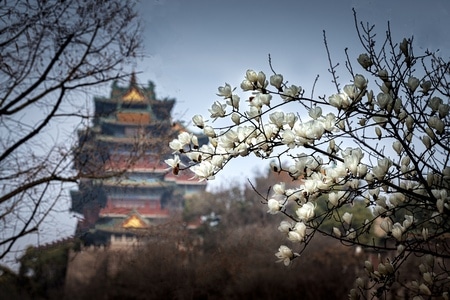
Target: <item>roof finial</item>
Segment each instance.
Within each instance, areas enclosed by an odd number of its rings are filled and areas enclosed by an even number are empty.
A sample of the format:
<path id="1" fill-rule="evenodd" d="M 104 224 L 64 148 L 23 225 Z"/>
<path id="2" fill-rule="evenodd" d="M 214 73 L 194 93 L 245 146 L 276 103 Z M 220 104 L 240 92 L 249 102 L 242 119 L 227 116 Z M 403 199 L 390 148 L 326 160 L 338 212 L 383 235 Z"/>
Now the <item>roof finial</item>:
<path id="1" fill-rule="evenodd" d="M 133 70 L 131 75 L 130 82 L 130 87 L 136 86 L 137 84 L 136 79 L 136 75 L 134 70 Z"/>

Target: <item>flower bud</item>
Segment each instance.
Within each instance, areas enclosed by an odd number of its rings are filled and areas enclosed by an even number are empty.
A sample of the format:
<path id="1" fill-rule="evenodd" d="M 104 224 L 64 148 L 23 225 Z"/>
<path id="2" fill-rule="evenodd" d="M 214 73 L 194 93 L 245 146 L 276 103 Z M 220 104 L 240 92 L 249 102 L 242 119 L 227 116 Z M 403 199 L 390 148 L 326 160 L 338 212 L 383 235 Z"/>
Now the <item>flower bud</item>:
<path id="1" fill-rule="evenodd" d="M 407 84 L 409 89 L 410 89 L 411 93 L 415 93 L 414 92 L 417 88 L 419 85 L 419 79 L 418 79 L 415 77 L 409 77 Z"/>
<path id="2" fill-rule="evenodd" d="M 250 69 L 249 68 L 246 72 L 246 74 L 245 78 L 252 83 L 256 83 L 258 79 L 258 75 L 254 70 Z"/>
<path id="3" fill-rule="evenodd" d="M 408 41 L 405 37 L 400 44 L 399 47 L 402 53 L 406 56 L 408 56 Z"/>
<path id="4" fill-rule="evenodd" d="M 363 75 L 357 74 L 354 78 L 354 83 L 357 88 L 361 90 L 365 90 L 367 87 L 368 80 L 366 79 L 365 78 Z"/>
<path id="5" fill-rule="evenodd" d="M 280 91 L 283 83 L 283 76 L 280 74 L 275 74 L 270 77 L 270 84 L 275 87 Z"/>
<path id="6" fill-rule="evenodd" d="M 368 55 L 369 54 L 363 53 L 365 54 L 360 54 L 357 60 L 360 65 L 365 69 L 367 69 L 371 67 L 373 63 Z"/>

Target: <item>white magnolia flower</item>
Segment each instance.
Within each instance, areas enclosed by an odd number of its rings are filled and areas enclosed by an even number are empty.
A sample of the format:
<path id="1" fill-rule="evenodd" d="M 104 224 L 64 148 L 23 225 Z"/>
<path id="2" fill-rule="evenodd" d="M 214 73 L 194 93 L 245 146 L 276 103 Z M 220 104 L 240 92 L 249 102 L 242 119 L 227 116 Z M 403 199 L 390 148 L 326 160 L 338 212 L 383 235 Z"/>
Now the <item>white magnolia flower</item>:
<path id="1" fill-rule="evenodd" d="M 445 124 L 444 123 L 441 119 L 436 116 L 433 116 L 428 119 L 428 125 L 432 128 L 433 128 L 440 134 L 442 134 L 444 131 Z"/>
<path id="2" fill-rule="evenodd" d="M 342 235 L 341 231 L 336 227 L 333 227 L 333 233 L 336 237 L 340 238 Z"/>
<path id="3" fill-rule="evenodd" d="M 280 182 L 282 183 L 276 184 L 273 186 L 273 191 L 274 189 L 275 194 L 282 195 L 284 195 L 285 191 L 285 182 Z"/>
<path id="4" fill-rule="evenodd" d="M 198 127 L 201 129 L 203 129 L 203 128 L 205 124 L 204 125 L 204 120 L 202 116 L 200 115 L 194 115 L 194 117 L 192 119 L 193 123 Z"/>
<path id="5" fill-rule="evenodd" d="M 169 159 L 165 159 L 167 160 L 163 161 L 173 169 L 177 169 L 181 166 L 184 166 L 181 161 L 179 155 L 174 155 L 174 157 Z"/>
<path id="6" fill-rule="evenodd" d="M 397 241 L 401 241 L 403 233 L 405 229 L 400 223 L 396 222 L 392 227 L 392 235 Z"/>
<path id="7" fill-rule="evenodd" d="M 314 211 L 316 207 L 316 205 L 315 204 L 311 202 L 308 202 L 304 204 L 296 210 L 296 213 L 300 220 L 306 222 L 310 220 L 314 217 L 315 214 Z"/>
<path id="8" fill-rule="evenodd" d="M 420 82 L 417 78 L 412 76 L 408 78 L 408 82 L 407 83 L 408 87 L 413 94 L 414 92 L 417 88 L 418 87 Z"/>
<path id="9" fill-rule="evenodd" d="M 285 122 L 285 116 L 284 112 L 278 111 L 269 115 L 269 120 L 278 127 L 281 128 L 284 126 Z"/>
<path id="10" fill-rule="evenodd" d="M 355 239 L 356 237 L 356 230 L 354 228 L 350 228 L 346 233 L 346 237 L 351 240 Z"/>
<path id="11" fill-rule="evenodd" d="M 234 124 L 238 125 L 240 124 L 240 120 L 241 118 L 239 114 L 235 112 L 233 114 L 232 112 L 231 119 L 232 120 Z"/>
<path id="12" fill-rule="evenodd" d="M 428 105 L 432 110 L 434 112 L 438 111 L 439 107 L 443 102 L 444 101 L 440 98 L 435 96 L 436 97 L 431 98 L 429 101 Z"/>
<path id="13" fill-rule="evenodd" d="M 343 92 L 349 96 L 347 97 L 355 101 L 356 96 L 360 93 L 354 84 L 348 84 L 343 87 Z"/>
<path id="14" fill-rule="evenodd" d="M 373 63 L 368 55 L 369 54 L 363 53 L 365 54 L 360 54 L 358 58 L 357 59 L 358 63 L 365 69 L 366 69 L 370 68 Z"/>
<path id="15" fill-rule="evenodd" d="M 227 104 L 231 106 L 235 109 L 237 110 L 239 109 L 240 97 L 238 95 L 234 94 L 226 101 Z"/>
<path id="16" fill-rule="evenodd" d="M 254 90 L 254 85 L 249 80 L 245 79 L 241 82 L 240 86 L 243 91 L 247 91 Z"/>
<path id="17" fill-rule="evenodd" d="M 389 169 L 392 165 L 392 161 L 388 158 L 385 158 L 378 160 L 378 165 L 372 168 L 373 175 L 379 180 L 382 180 L 387 173 Z"/>
<path id="18" fill-rule="evenodd" d="M 381 109 L 385 109 L 389 107 L 390 105 L 392 108 L 393 100 L 392 96 L 388 93 L 379 93 L 377 96 L 377 103 Z"/>
<path id="19" fill-rule="evenodd" d="M 378 75 L 383 81 L 387 81 L 388 79 L 388 74 L 387 70 L 383 69 L 378 71 Z"/>
<path id="20" fill-rule="evenodd" d="M 278 200 L 272 198 L 270 199 L 269 199 L 267 204 L 269 209 L 267 212 L 271 214 L 275 214 L 279 212 L 281 210 L 282 206 Z"/>
<path id="21" fill-rule="evenodd" d="M 209 109 L 209 111 L 211 114 L 211 118 L 217 118 L 225 116 L 226 112 L 225 110 L 226 106 L 226 104 L 222 104 L 218 101 L 217 101 L 213 103 L 211 109 Z"/>
<path id="22" fill-rule="evenodd" d="M 258 88 L 260 88 L 265 89 L 268 85 L 268 81 L 266 80 L 266 76 L 264 72 L 260 71 L 258 74 L 257 79 L 257 84 Z"/>
<path id="23" fill-rule="evenodd" d="M 328 100 L 330 104 L 331 105 L 335 107 L 340 109 L 344 109 L 348 107 L 351 103 L 351 102 L 348 95 L 345 93 L 337 93 L 339 94 L 334 94 L 329 97 Z"/>
<path id="24" fill-rule="evenodd" d="M 297 222 L 294 227 L 288 234 L 288 239 L 293 242 L 302 242 L 304 239 L 306 235 L 306 225 L 302 222 Z"/>
<path id="25" fill-rule="evenodd" d="M 189 145 L 191 143 L 193 134 L 191 134 L 193 133 L 183 132 L 179 134 L 178 137 L 179 142 L 184 146 L 185 145 Z"/>
<path id="26" fill-rule="evenodd" d="M 205 127 L 204 125 L 203 131 L 205 135 L 211 138 L 217 137 L 216 136 L 216 132 L 215 134 L 214 128 L 208 125 L 206 125 Z"/>
<path id="27" fill-rule="evenodd" d="M 368 81 L 363 75 L 357 74 L 354 78 L 354 83 L 357 88 L 361 90 L 365 90 L 367 87 Z"/>
<path id="28" fill-rule="evenodd" d="M 342 200 L 345 194 L 345 191 L 340 191 L 336 192 L 332 192 L 328 194 L 328 199 L 331 205 L 333 206 L 337 206 Z"/>
<path id="29" fill-rule="evenodd" d="M 426 95 L 428 95 L 428 93 L 430 90 L 432 86 L 432 85 L 431 81 L 423 81 L 420 85 L 422 89 L 422 92 Z"/>
<path id="30" fill-rule="evenodd" d="M 440 104 L 438 108 L 439 116 L 440 118 L 444 118 L 449 114 L 450 110 L 450 106 L 447 104 Z"/>
<path id="31" fill-rule="evenodd" d="M 270 77 L 270 84 L 275 87 L 279 90 L 281 89 L 283 82 L 283 76 L 280 74 L 275 74 Z"/>
<path id="32" fill-rule="evenodd" d="M 280 95 L 282 99 L 286 102 L 291 101 L 298 97 L 302 91 L 302 89 L 300 86 L 292 85 L 291 86 L 285 89 L 284 90 L 282 94 Z"/>
<path id="33" fill-rule="evenodd" d="M 393 226 L 393 224 L 390 218 L 384 218 L 382 222 L 380 224 L 380 228 L 385 232 L 389 234 L 392 230 Z"/>
<path id="34" fill-rule="evenodd" d="M 289 148 L 293 149 L 295 146 L 295 142 L 296 136 L 292 130 L 288 129 L 287 129 L 283 131 L 282 136 L 282 143 L 287 145 Z"/>
<path id="35" fill-rule="evenodd" d="M 408 56 L 408 41 L 405 37 L 399 45 L 399 47 L 402 53 L 406 56 Z"/>
<path id="36" fill-rule="evenodd" d="M 347 223 L 349 225 L 350 225 L 352 220 L 353 214 L 346 212 L 345 212 L 342 217 L 342 218 L 346 224 Z"/>
<path id="37" fill-rule="evenodd" d="M 249 68 L 246 72 L 246 74 L 245 78 L 252 83 L 256 83 L 258 79 L 258 75 L 254 70 L 250 69 Z"/>
<path id="38" fill-rule="evenodd" d="M 322 116 L 322 109 L 320 107 L 316 106 L 312 108 L 309 111 L 309 115 L 312 119 L 316 120 L 320 117 Z"/>
<path id="39" fill-rule="evenodd" d="M 218 94 L 216 95 L 226 98 L 230 98 L 232 96 L 232 92 L 233 90 L 229 84 L 227 83 L 224 84 L 226 85 L 218 87 Z"/>
<path id="40" fill-rule="evenodd" d="M 291 112 L 290 112 L 286 114 L 285 115 L 285 121 L 289 126 L 291 129 L 293 128 L 295 123 L 298 119 L 298 118 L 295 113 Z"/>
<path id="41" fill-rule="evenodd" d="M 279 224 L 278 230 L 283 233 L 289 233 L 290 229 L 291 231 L 292 225 L 290 222 L 286 221 L 281 221 L 280 226 Z"/>
<path id="42" fill-rule="evenodd" d="M 395 151 L 396 151 L 398 155 L 400 155 L 403 149 L 403 146 L 401 142 L 399 141 L 395 141 L 392 146 Z"/>
<path id="43" fill-rule="evenodd" d="M 278 250 L 278 251 L 275 255 L 279 260 L 276 262 L 283 262 L 285 266 L 288 266 L 293 258 L 294 256 L 294 254 L 290 248 L 284 245 L 281 245 Z"/>
<path id="44" fill-rule="evenodd" d="M 196 178 L 198 178 L 200 182 L 201 181 L 206 180 L 210 180 L 214 179 L 214 174 L 215 168 L 213 164 L 211 162 L 207 161 L 202 161 L 201 163 L 192 167 L 191 169 L 194 173 Z"/>
<path id="45" fill-rule="evenodd" d="M 169 143 L 169 147 L 173 150 L 175 151 L 173 152 L 182 152 L 183 150 L 183 143 L 182 143 L 177 139 L 175 139 L 170 142 Z"/>

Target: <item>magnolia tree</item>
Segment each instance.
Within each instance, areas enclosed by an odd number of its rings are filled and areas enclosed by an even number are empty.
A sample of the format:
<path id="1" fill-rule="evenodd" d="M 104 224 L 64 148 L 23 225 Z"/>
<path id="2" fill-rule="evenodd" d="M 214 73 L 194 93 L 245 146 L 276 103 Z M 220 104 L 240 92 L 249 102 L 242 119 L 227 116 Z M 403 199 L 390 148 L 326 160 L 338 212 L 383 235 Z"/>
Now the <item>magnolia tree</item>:
<path id="1" fill-rule="evenodd" d="M 397 42 L 392 38 L 389 27 L 380 47 L 375 46 L 374 27 L 356 23 L 357 33 L 364 52 L 353 60 L 347 55 L 346 67 L 353 80 L 341 86 L 336 73 L 336 65 L 330 60 L 330 72 L 337 92 L 321 97 L 305 97 L 305 90 L 299 85 L 287 84 L 287 80 L 270 65 L 271 75 L 248 69 L 238 91 L 228 83 L 218 88 L 218 96 L 223 99 L 212 103 L 210 119 L 231 119 L 229 126 L 216 128 L 200 115 L 193 116 L 193 122 L 209 139 L 208 145 L 199 145 L 196 135 L 183 133 L 170 143 L 175 157 L 166 161 L 176 174 L 180 169 L 190 168 L 199 180 L 211 180 L 233 158 L 254 155 L 269 162 L 274 172 L 285 172 L 298 183 L 296 188 L 287 189 L 284 182 L 276 184 L 266 196 L 261 193 L 270 214 L 281 214 L 285 216 L 278 229 L 286 238 L 285 244 L 279 247 L 276 257 L 287 266 L 296 260 L 301 260 L 303 252 L 317 233 L 363 249 L 361 265 L 361 277 L 356 278 L 354 287 L 350 292 L 350 298 L 382 298 L 391 295 L 422 298 L 441 297 L 447 300 L 450 283 L 450 236 L 450 192 L 450 156 L 449 129 L 450 64 L 429 51 L 418 55 L 413 52 L 413 39 L 404 39 Z M 353 208 L 362 202 L 371 213 L 368 218 L 360 219 Z M 190 159 L 190 165 L 183 164 L 180 159 L 181 153 Z M 324 221 L 333 226 L 323 227 Z M 324 38 L 329 59 L 330 52 Z M 369 253 L 377 259 L 368 259 Z"/>

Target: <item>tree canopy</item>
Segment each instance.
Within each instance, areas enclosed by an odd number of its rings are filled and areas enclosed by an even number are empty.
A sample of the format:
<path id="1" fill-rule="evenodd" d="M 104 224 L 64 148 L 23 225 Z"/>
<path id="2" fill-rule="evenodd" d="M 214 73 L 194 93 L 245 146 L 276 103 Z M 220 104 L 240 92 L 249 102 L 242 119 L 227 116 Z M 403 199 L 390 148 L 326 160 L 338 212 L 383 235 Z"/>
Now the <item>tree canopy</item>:
<path id="1" fill-rule="evenodd" d="M 128 76 L 127 67 L 139 55 L 140 29 L 133 1 L 18 1 L 2 1 L 0 9 L 0 130 L 2 137 L 0 146 L 0 260 L 9 252 L 20 237 L 39 232 L 45 219 L 65 193 L 63 188 L 67 182 L 75 182 L 81 177 L 72 170 L 72 144 L 54 134 L 49 131 L 71 122 L 81 123 L 89 117 L 85 108 L 80 103 L 80 98 L 91 87 Z"/>

